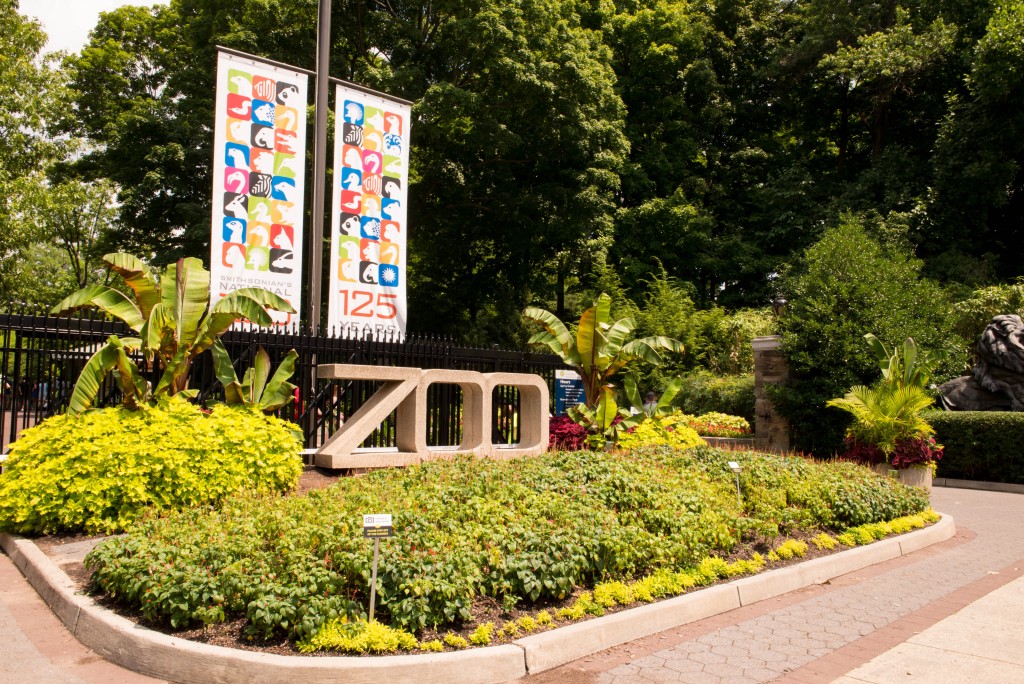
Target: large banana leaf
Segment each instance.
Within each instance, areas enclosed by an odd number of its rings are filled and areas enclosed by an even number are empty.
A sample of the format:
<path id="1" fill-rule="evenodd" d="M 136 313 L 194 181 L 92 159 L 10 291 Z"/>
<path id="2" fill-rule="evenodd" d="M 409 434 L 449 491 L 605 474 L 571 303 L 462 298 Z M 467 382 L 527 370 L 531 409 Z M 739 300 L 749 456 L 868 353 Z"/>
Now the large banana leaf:
<path id="1" fill-rule="evenodd" d="M 611 427 L 615 419 L 618 415 L 618 407 L 614 397 L 614 393 L 610 387 L 605 386 L 600 389 L 600 397 L 598 401 L 595 413 L 595 420 L 597 428 L 604 434 Z"/>
<path id="2" fill-rule="evenodd" d="M 684 381 L 682 377 L 677 377 L 667 385 L 659 398 L 655 408 L 655 413 L 659 414 L 672 413 L 672 403 L 683 386 Z"/>
<path id="3" fill-rule="evenodd" d="M 568 330 L 560 320 L 553 314 L 543 309 L 535 307 L 530 307 L 524 310 L 524 317 L 535 321 L 541 324 L 548 333 L 557 340 L 560 350 L 551 347 L 554 352 L 562 356 L 564 361 L 572 344 L 572 339 Z"/>
<path id="4" fill-rule="evenodd" d="M 241 385 L 239 382 L 232 363 L 226 349 L 220 340 L 215 340 L 210 347 L 214 362 L 215 375 L 224 387 L 225 395 L 225 402 L 230 405 L 241 404 L 245 403 Z"/>
<path id="5" fill-rule="evenodd" d="M 267 290 L 259 288 L 242 288 L 232 292 L 214 304 L 212 311 L 224 311 L 229 310 L 234 306 L 231 302 L 237 299 L 251 300 L 265 309 L 275 310 L 286 313 L 295 313 L 295 310 L 287 300 Z"/>
<path id="6" fill-rule="evenodd" d="M 148 319 L 140 332 L 140 337 L 144 341 L 143 350 L 148 362 L 156 352 L 164 363 L 175 355 L 177 346 L 175 323 L 171 310 L 161 302 L 153 306 Z"/>
<path id="7" fill-rule="evenodd" d="M 607 343 L 601 324 L 600 313 L 602 309 L 599 305 L 603 299 L 608 297 L 603 294 L 595 304 L 584 312 L 580 319 L 576 335 L 576 348 L 580 358 L 580 365 L 587 369 L 598 365 L 597 361 L 601 350 Z"/>
<path id="8" fill-rule="evenodd" d="M 556 336 L 546 330 L 542 330 L 529 338 L 528 345 L 540 345 L 545 346 L 568 363 L 564 353 L 564 350 Z"/>
<path id="9" fill-rule="evenodd" d="M 261 326 L 269 326 L 273 324 L 273 320 L 263 305 L 254 299 L 241 295 L 237 291 L 219 300 L 211 310 L 211 314 L 232 314 L 232 325 L 236 320 L 244 319 Z"/>
<path id="10" fill-rule="evenodd" d="M 179 346 L 172 357 L 168 360 L 163 372 L 153 391 L 154 396 L 166 393 L 173 395 L 187 388 L 189 374 L 193 357 L 187 348 Z"/>
<path id="11" fill-rule="evenodd" d="M 237 312 L 214 312 L 205 317 L 198 331 L 192 349 L 193 355 L 197 355 L 212 347 L 219 337 L 234 324 L 238 317 Z"/>
<path id="12" fill-rule="evenodd" d="M 252 364 L 245 374 L 242 383 L 243 394 L 249 403 L 258 404 L 270 374 L 271 361 L 269 355 L 261 345 L 257 351 Z"/>
<path id="13" fill-rule="evenodd" d="M 658 351 L 665 351 L 677 353 L 683 353 L 683 345 L 676 340 L 665 336 L 651 336 L 631 341 L 622 347 L 620 354 L 633 358 L 639 358 L 656 365 L 660 365 L 663 359 Z"/>
<path id="14" fill-rule="evenodd" d="M 636 325 L 633 319 L 629 318 L 623 318 L 615 322 L 608 330 L 606 334 L 607 342 L 601 355 L 610 359 L 615 357 L 620 351 L 627 337 L 635 329 Z"/>
<path id="15" fill-rule="evenodd" d="M 124 294 L 114 289 L 101 285 L 92 285 L 81 289 L 65 298 L 52 309 L 51 313 L 57 315 L 70 312 L 87 307 L 96 307 L 115 317 L 120 318 L 134 331 L 139 332 L 145 320 L 136 305 Z"/>
<path id="16" fill-rule="evenodd" d="M 161 303 L 172 312 L 179 347 L 189 348 L 194 344 L 197 330 L 209 304 L 210 276 L 199 259 L 188 257 L 168 266 L 161 281 Z"/>
<path id="17" fill-rule="evenodd" d="M 103 260 L 116 272 L 123 277 L 127 285 L 132 289 L 135 294 L 141 316 L 148 319 L 152 309 L 161 299 L 161 293 L 155 277 L 149 267 L 135 256 L 124 253 L 112 253 L 104 256 Z"/>
<path id="18" fill-rule="evenodd" d="M 635 378 L 631 375 L 627 375 L 624 380 L 623 384 L 625 393 L 628 400 L 633 408 L 638 409 L 642 408 L 643 404 L 643 401 L 640 395 Z"/>
<path id="19" fill-rule="evenodd" d="M 266 385 L 262 392 L 259 400 L 261 409 L 268 412 L 276 410 L 288 404 L 294 400 L 294 393 L 296 386 L 288 381 L 294 373 L 296 362 L 298 358 L 298 354 L 294 349 L 289 352 L 279 365 L 277 370 Z"/>
<path id="20" fill-rule="evenodd" d="M 120 383 L 124 398 L 124 403 L 128 408 L 137 409 L 140 403 L 148 397 L 148 384 L 126 352 L 126 348 L 121 339 L 111 335 L 106 344 L 95 353 L 85 365 L 75 386 L 69 401 L 68 411 L 69 415 L 77 415 L 89 409 L 95 400 L 106 374 L 115 369 L 119 371 Z"/>

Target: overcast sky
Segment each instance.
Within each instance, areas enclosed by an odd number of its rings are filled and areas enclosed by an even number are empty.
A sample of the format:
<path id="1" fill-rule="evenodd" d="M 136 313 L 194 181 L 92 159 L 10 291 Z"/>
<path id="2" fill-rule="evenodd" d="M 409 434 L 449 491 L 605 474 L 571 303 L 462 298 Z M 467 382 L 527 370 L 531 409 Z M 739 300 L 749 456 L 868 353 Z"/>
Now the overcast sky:
<path id="1" fill-rule="evenodd" d="M 169 0 L 19 0 L 20 13 L 38 19 L 50 39 L 44 51 L 65 50 L 76 53 L 85 45 L 89 33 L 95 26 L 100 12 L 109 11 L 124 5 L 151 6 L 157 4 L 168 4 Z"/>

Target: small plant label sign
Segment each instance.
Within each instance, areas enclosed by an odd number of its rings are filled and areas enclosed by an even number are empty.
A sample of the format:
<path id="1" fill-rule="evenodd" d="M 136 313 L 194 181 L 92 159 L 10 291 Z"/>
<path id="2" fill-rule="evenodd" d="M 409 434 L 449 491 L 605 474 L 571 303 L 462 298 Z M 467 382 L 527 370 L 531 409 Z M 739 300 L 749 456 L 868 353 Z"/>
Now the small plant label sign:
<path id="1" fill-rule="evenodd" d="M 376 539 L 394 537 L 394 532 L 392 524 L 392 514 L 363 514 L 363 537 Z"/>

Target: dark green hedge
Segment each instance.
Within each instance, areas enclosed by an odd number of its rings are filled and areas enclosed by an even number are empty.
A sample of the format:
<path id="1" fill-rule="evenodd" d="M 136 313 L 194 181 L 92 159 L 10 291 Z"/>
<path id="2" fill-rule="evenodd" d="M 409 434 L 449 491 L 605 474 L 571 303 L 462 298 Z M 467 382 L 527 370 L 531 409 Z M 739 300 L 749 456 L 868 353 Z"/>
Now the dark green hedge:
<path id="1" fill-rule="evenodd" d="M 922 415 L 935 429 L 937 441 L 945 446 L 945 453 L 938 465 L 937 477 L 1009 483 L 1024 484 L 1024 412 L 1007 412 L 929 411 Z"/>
<path id="2" fill-rule="evenodd" d="M 730 376 L 716 376 L 706 373 L 694 373 L 684 377 L 682 386 L 675 402 L 684 413 L 698 415 L 711 412 L 719 412 L 745 418 L 753 427 L 755 406 L 754 379 L 753 374 Z"/>

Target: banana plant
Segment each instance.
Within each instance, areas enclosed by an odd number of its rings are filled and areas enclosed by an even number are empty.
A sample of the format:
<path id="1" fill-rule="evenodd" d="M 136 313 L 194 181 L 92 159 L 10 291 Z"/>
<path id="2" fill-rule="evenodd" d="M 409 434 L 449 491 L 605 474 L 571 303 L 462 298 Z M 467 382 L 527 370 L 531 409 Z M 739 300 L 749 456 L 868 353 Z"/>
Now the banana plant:
<path id="1" fill-rule="evenodd" d="M 568 415 L 577 423 L 591 428 L 588 442 L 592 448 L 601 448 L 601 442 L 618 442 L 618 435 L 639 425 L 651 417 L 668 415 L 673 412 L 672 402 L 682 386 L 682 378 L 675 379 L 666 387 L 653 410 L 649 413 L 644 410 L 643 404 L 634 377 L 626 375 L 623 385 L 626 397 L 631 405 L 629 409 L 617 405 L 611 386 L 603 388 L 596 409 L 590 409 L 584 404 L 568 409 Z M 656 426 L 663 430 L 659 421 L 654 421 Z"/>
<path id="2" fill-rule="evenodd" d="M 254 406 L 265 412 L 272 412 L 290 403 L 294 398 L 295 385 L 287 381 L 293 375 L 298 354 L 294 349 L 289 351 L 271 378 L 270 373 L 271 361 L 269 355 L 263 347 L 259 347 L 252 366 L 246 371 L 240 383 L 231 360 L 221 341 L 217 339 L 211 347 L 216 376 L 223 386 L 225 393 L 225 403 Z"/>
<path id="3" fill-rule="evenodd" d="M 121 339 L 122 348 L 140 350 L 148 370 L 155 364 L 162 373 L 155 387 L 139 401 L 182 393 L 188 397 L 196 394 L 188 388 L 190 371 L 195 358 L 206 350 L 238 320 L 244 319 L 261 326 L 268 326 L 274 323 L 267 310 L 295 313 L 290 304 L 281 297 L 261 288 L 245 288 L 234 291 L 210 305 L 210 276 L 199 259 L 186 258 L 167 266 L 159 277 L 141 260 L 129 254 L 117 253 L 104 256 L 103 260 L 111 270 L 121 275 L 134 295 L 134 301 L 127 294 L 103 285 L 88 286 L 67 297 L 53 308 L 51 313 L 58 315 L 84 308 L 97 308 L 125 322 L 139 337 Z M 69 413 L 77 414 L 92 405 L 105 375 L 114 368 L 106 361 L 112 353 L 107 343 L 86 365 L 72 395 Z"/>
<path id="4" fill-rule="evenodd" d="M 684 347 L 677 340 L 662 336 L 652 336 L 626 341 L 637 325 L 630 317 L 611 321 L 611 297 L 603 292 L 589 309 L 582 313 L 574 336 L 555 315 L 543 309 L 531 307 L 524 311 L 525 317 L 538 323 L 544 328 L 529 339 L 528 344 L 546 347 L 561 358 L 564 363 L 574 368 L 581 377 L 584 389 L 585 402 L 568 413 L 573 420 L 588 427 L 594 435 L 614 435 L 613 424 L 620 411 L 615 399 L 615 386 L 611 380 L 632 361 L 640 359 L 656 366 L 663 363 L 662 352 L 682 353 Z"/>
<path id="5" fill-rule="evenodd" d="M 870 333 L 863 336 L 876 359 L 883 376 L 883 381 L 898 387 L 913 386 L 925 388 L 933 372 L 946 358 L 945 352 L 930 353 L 926 351 L 920 351 L 912 337 L 906 338 L 901 349 L 895 346 L 891 352 L 874 334 Z"/>

